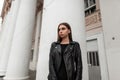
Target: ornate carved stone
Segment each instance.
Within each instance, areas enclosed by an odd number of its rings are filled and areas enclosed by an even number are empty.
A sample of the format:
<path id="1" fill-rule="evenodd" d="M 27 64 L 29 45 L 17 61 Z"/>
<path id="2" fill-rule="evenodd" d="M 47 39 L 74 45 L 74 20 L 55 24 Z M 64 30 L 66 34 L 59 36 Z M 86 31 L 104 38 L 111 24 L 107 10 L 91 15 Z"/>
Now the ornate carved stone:
<path id="1" fill-rule="evenodd" d="M 86 30 L 89 30 L 94 29 L 98 27 L 100 27 L 101 23 L 101 17 L 100 10 L 97 10 L 97 11 L 90 15 L 86 17 L 85 18 Z"/>

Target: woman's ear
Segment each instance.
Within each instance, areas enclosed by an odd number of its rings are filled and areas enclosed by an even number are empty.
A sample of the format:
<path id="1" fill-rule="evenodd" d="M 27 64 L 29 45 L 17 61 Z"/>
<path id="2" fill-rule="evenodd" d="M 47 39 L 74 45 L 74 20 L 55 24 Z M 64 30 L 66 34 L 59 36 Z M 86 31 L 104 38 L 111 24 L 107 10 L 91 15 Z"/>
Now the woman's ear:
<path id="1" fill-rule="evenodd" d="M 68 34 L 69 33 L 72 31 L 68 30 Z"/>

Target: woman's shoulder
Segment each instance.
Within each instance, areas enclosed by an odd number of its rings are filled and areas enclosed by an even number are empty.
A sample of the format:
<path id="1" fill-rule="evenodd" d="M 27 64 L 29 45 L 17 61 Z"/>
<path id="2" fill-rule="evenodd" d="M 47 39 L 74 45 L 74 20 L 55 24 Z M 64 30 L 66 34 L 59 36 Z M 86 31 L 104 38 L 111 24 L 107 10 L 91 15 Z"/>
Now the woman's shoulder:
<path id="1" fill-rule="evenodd" d="M 74 44 L 77 45 L 75 44 L 79 45 L 79 42 L 75 41 L 71 41 L 70 44 Z M 50 44 L 52 45 L 61 44 L 57 41 L 55 41 Z"/>
<path id="2" fill-rule="evenodd" d="M 55 41 L 51 43 L 51 46 L 54 46 L 59 42 Z"/>
<path id="3" fill-rule="evenodd" d="M 73 44 L 78 44 L 80 43 L 76 41 L 72 41 Z"/>

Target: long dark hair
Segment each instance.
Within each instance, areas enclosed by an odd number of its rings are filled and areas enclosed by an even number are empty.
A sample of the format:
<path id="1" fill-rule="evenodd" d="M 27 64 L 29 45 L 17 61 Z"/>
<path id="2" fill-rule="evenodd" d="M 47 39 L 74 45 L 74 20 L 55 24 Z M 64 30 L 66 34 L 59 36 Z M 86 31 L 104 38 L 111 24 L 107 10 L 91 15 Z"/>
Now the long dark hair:
<path id="1" fill-rule="evenodd" d="M 66 26 L 68 30 L 69 28 L 70 31 L 69 36 L 69 40 L 72 41 L 73 41 L 72 36 L 72 32 L 71 27 L 68 23 L 64 22 L 62 24 L 61 22 L 58 26 L 58 31 L 57 29 L 58 36 L 57 41 L 60 42 L 62 41 L 62 39 L 59 35 L 59 27 L 62 25 Z"/>

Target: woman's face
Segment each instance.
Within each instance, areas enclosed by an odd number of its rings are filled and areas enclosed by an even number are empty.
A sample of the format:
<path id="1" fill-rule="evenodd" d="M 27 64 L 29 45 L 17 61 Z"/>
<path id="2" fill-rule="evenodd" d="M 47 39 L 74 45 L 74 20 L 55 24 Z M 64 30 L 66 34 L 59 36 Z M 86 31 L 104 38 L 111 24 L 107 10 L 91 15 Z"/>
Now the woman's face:
<path id="1" fill-rule="evenodd" d="M 60 25 L 59 28 L 59 33 L 58 31 L 59 37 L 64 38 L 68 37 L 70 32 L 70 30 L 64 25 Z"/>

